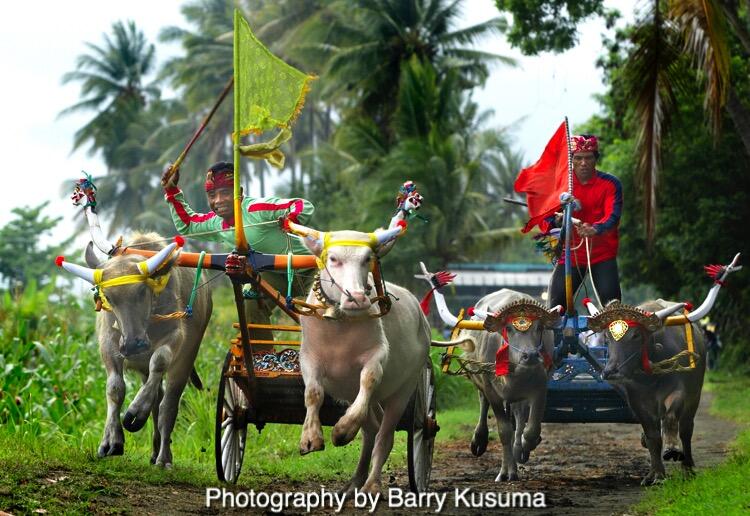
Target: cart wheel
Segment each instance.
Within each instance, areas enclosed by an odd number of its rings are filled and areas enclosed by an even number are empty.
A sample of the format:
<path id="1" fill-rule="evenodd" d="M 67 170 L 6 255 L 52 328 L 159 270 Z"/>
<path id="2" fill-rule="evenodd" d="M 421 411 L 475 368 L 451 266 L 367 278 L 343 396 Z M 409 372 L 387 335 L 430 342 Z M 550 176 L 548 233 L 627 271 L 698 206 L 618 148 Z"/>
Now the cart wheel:
<path id="1" fill-rule="evenodd" d="M 221 376 L 218 390 L 215 429 L 215 460 L 218 479 L 225 482 L 236 483 L 240 473 L 245 450 L 247 427 L 246 413 L 249 406 L 249 402 L 239 385 L 237 379 L 225 376 L 228 370 L 231 357 L 231 351 L 226 357 Z"/>
<path id="2" fill-rule="evenodd" d="M 431 360 L 423 368 L 414 396 L 413 413 L 408 433 L 407 454 L 410 489 L 414 492 L 426 492 L 428 488 L 430 479 L 435 436 L 439 428 L 436 422 L 436 405 L 434 379 Z"/>

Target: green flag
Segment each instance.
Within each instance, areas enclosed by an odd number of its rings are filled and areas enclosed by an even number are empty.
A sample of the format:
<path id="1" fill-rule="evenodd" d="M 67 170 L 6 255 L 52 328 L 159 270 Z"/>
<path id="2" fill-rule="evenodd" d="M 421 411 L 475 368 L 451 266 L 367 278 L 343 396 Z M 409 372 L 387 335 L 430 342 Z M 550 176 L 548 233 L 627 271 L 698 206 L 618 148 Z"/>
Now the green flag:
<path id="1" fill-rule="evenodd" d="M 235 118 L 237 122 L 235 130 L 240 136 L 252 133 L 258 134 L 274 129 L 286 129 L 290 126 L 303 107 L 305 96 L 309 89 L 309 82 L 315 78 L 296 69 L 275 56 L 254 36 L 242 15 L 235 8 L 234 19 L 234 55 Z"/>

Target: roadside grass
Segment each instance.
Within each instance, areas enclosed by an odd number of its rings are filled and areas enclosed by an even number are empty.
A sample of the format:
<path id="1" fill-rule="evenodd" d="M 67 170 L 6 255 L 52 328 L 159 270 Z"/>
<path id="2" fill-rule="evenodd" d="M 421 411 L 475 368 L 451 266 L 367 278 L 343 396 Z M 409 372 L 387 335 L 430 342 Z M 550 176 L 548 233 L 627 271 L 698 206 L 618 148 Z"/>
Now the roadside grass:
<path id="1" fill-rule="evenodd" d="M 700 471 L 692 479 L 680 474 L 674 475 L 661 485 L 649 489 L 643 500 L 632 509 L 637 514 L 672 515 L 695 514 L 716 514 L 729 515 L 750 513 L 750 491 L 747 486 L 747 482 L 750 477 L 750 397 L 746 396 L 750 389 L 750 376 L 739 376 L 721 372 L 710 372 L 707 378 L 706 388 L 717 395 L 712 407 L 713 414 L 740 424 L 742 429 L 731 446 L 728 460 L 718 466 Z"/>

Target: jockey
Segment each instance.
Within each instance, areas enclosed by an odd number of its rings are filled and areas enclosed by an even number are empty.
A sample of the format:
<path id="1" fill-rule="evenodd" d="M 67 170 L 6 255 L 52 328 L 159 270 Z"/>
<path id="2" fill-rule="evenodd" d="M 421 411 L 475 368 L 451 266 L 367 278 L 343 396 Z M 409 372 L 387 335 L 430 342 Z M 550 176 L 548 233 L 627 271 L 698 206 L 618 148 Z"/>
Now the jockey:
<path id="1" fill-rule="evenodd" d="M 165 199 L 168 205 L 177 231 L 182 235 L 204 241 L 220 242 L 230 251 L 235 245 L 234 224 L 234 165 L 224 161 L 213 164 L 208 170 L 205 183 L 205 189 L 211 211 L 204 214 L 195 212 L 184 199 L 184 195 L 178 186 L 179 170 L 170 173 L 169 167 L 162 175 L 162 184 L 165 189 Z M 278 223 L 280 216 L 301 224 L 307 224 L 315 208 L 309 201 L 300 198 L 282 199 L 275 197 L 252 198 L 243 196 L 241 204 L 246 237 L 251 250 L 267 254 L 286 254 L 291 250 L 294 255 L 311 254 L 300 241 L 283 232 Z M 270 314 L 275 305 L 269 301 L 263 301 L 259 294 L 245 286 L 246 313 L 250 322 L 261 324 L 270 324 Z M 286 273 L 271 273 L 263 275 L 265 279 L 284 296 L 288 292 Z M 306 297 L 312 278 L 296 275 L 291 294 L 296 297 Z M 255 330 L 254 338 L 262 340 L 273 340 L 272 333 L 266 330 Z M 255 349 L 269 349 L 262 346 L 254 346 Z"/>
<path id="2" fill-rule="evenodd" d="M 597 161 L 599 157 L 598 140 L 594 135 L 580 135 L 571 137 L 571 146 L 573 150 L 573 195 L 580 203 L 580 209 L 573 211 L 573 217 L 580 220 L 571 236 L 571 249 L 573 292 L 577 291 L 588 272 L 604 306 L 613 299 L 622 300 L 617 263 L 616 259 L 619 241 L 618 229 L 623 203 L 622 187 L 619 178 L 596 169 Z M 555 267 L 549 285 L 549 306 L 566 305 L 564 263 L 565 259 L 564 252 Z M 562 218 L 558 214 L 552 224 L 559 226 Z M 584 238 L 588 238 L 588 252 L 590 259 L 587 255 L 587 247 Z"/>

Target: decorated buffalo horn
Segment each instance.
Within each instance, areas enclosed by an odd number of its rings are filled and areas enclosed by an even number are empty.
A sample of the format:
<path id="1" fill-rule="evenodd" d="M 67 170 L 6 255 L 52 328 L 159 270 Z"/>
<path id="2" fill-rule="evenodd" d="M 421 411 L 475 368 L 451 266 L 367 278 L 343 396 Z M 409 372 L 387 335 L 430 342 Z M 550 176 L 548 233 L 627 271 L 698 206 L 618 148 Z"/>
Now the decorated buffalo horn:
<path id="1" fill-rule="evenodd" d="M 291 233 L 295 234 L 295 235 L 316 240 L 322 241 L 322 232 L 296 223 L 291 221 L 287 221 L 288 227 Z"/>
<path id="2" fill-rule="evenodd" d="M 742 266 L 737 265 L 741 253 L 737 253 L 730 264 L 726 266 L 722 275 L 718 278 L 701 305 L 686 316 L 690 322 L 694 322 L 700 320 L 708 314 L 712 308 L 715 302 L 723 282 L 730 273 L 741 269 Z M 665 324 L 680 324 L 684 323 L 685 318 L 682 316 L 673 316 L 666 319 Z"/>
<path id="3" fill-rule="evenodd" d="M 599 312 L 598 308 L 597 308 L 591 300 L 587 298 L 587 299 L 584 300 L 584 304 L 588 310 L 591 317 L 596 316 Z"/>
<path id="4" fill-rule="evenodd" d="M 667 317 L 671 315 L 675 312 L 684 308 L 685 303 L 678 303 L 674 305 L 660 310 L 654 313 L 654 315 L 663 321 Z"/>
<path id="5" fill-rule="evenodd" d="M 446 304 L 445 299 L 439 288 L 434 288 L 434 298 L 441 319 L 447 326 L 454 327 L 458 322 L 458 318 L 452 314 Z M 435 287 L 431 281 L 432 275 L 427 269 L 423 262 L 419 262 L 423 273 L 422 275 L 415 275 L 416 278 L 424 279 L 429 285 L 431 289 Z"/>
<path id="6" fill-rule="evenodd" d="M 138 263 L 138 268 L 142 275 L 150 275 L 157 271 L 178 245 L 178 243 L 174 242 L 163 248 L 160 252 L 144 261 Z"/>
<path id="7" fill-rule="evenodd" d="M 92 284 L 95 283 L 94 277 L 95 273 L 95 269 L 85 267 L 72 263 L 66 262 L 62 256 L 59 256 L 54 262 L 68 272 Z"/>
<path id="8" fill-rule="evenodd" d="M 374 232 L 377 239 L 378 246 L 387 242 L 396 238 L 402 231 L 402 226 L 397 226 L 386 230 L 379 229 Z"/>
<path id="9" fill-rule="evenodd" d="M 110 256 L 115 247 L 115 246 L 107 240 L 101 228 L 97 214 L 93 212 L 90 206 L 86 206 L 84 210 L 88 223 L 92 239 L 94 243 L 100 251 Z"/>
<path id="10" fill-rule="evenodd" d="M 443 347 L 458 346 L 463 350 L 467 352 L 473 352 L 476 348 L 476 341 L 473 337 L 469 335 L 465 335 L 453 340 L 447 341 L 440 341 L 432 340 L 431 345 L 439 347 Z"/>

